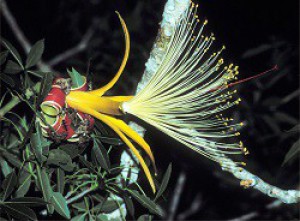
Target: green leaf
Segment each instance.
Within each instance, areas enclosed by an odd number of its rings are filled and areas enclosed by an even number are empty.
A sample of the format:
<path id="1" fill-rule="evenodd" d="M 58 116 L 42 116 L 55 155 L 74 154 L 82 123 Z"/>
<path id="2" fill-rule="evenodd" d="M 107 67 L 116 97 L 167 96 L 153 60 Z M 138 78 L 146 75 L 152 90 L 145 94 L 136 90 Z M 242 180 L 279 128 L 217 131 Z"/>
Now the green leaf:
<path id="1" fill-rule="evenodd" d="M 122 197 L 126 206 L 127 210 L 132 217 L 134 216 L 135 208 L 134 210 L 134 205 L 132 199 L 128 196 L 125 195 Z"/>
<path id="2" fill-rule="evenodd" d="M 10 196 L 14 189 L 17 184 L 17 177 L 15 171 L 13 170 L 4 180 L 2 184 L 3 194 L 2 200 L 4 201 Z"/>
<path id="3" fill-rule="evenodd" d="M 57 168 L 56 170 L 57 180 L 57 187 L 58 193 L 59 191 L 62 195 L 64 193 L 65 183 L 65 173 L 61 168 Z"/>
<path id="4" fill-rule="evenodd" d="M 53 73 L 49 72 L 45 72 L 45 76 L 44 74 L 42 82 L 41 85 L 41 87 L 38 100 L 37 103 L 37 105 L 41 105 L 40 104 L 44 99 L 49 92 L 52 86 L 52 83 L 54 78 Z"/>
<path id="5" fill-rule="evenodd" d="M 3 151 L 2 154 L 2 155 L 9 163 L 15 167 L 19 168 L 20 166 L 21 168 L 22 163 L 19 159 L 18 156 L 15 155 L 7 151 Z"/>
<path id="6" fill-rule="evenodd" d="M 2 172 L 5 178 L 6 177 L 7 177 L 8 174 L 12 172 L 12 168 L 8 165 L 7 161 L 5 160 L 0 156 L 0 164 L 1 168 L 0 166 Z"/>
<path id="7" fill-rule="evenodd" d="M 91 172 L 96 173 L 98 172 L 94 169 L 93 165 L 82 156 L 79 156 L 79 161 L 87 168 L 88 168 Z"/>
<path id="8" fill-rule="evenodd" d="M 31 175 L 32 174 L 28 173 L 24 168 L 20 171 L 18 180 L 19 186 L 16 192 L 16 196 L 19 197 L 23 197 L 29 190 L 31 184 L 32 178 L 31 180 Z M 27 165 L 26 168 L 28 169 Z"/>
<path id="9" fill-rule="evenodd" d="M 141 216 L 136 220 L 139 221 L 152 221 L 153 219 L 153 217 L 149 215 L 146 214 Z"/>
<path id="10" fill-rule="evenodd" d="M 156 195 L 155 200 L 156 200 L 163 194 L 166 189 L 171 175 L 172 169 L 172 164 L 169 164 L 169 165 L 166 172 L 165 173 L 160 187 Z"/>
<path id="11" fill-rule="evenodd" d="M 2 81 L 11 86 L 11 87 L 15 87 L 15 83 L 13 79 L 9 76 L 3 73 L 0 73 L 0 77 L 1 81 Z"/>
<path id="12" fill-rule="evenodd" d="M 72 85 L 71 88 L 77 88 L 83 86 L 83 85 L 85 82 L 85 80 L 83 76 L 77 71 L 73 68 L 72 67 L 72 71 L 67 70 L 68 73 L 72 81 Z"/>
<path id="13" fill-rule="evenodd" d="M 128 191 L 140 204 L 146 208 L 152 213 L 162 216 L 162 212 L 160 208 L 158 207 L 156 203 L 149 198 L 145 196 L 137 192 L 139 191 L 132 190 L 128 190 Z"/>
<path id="14" fill-rule="evenodd" d="M 97 160 L 101 167 L 105 169 L 105 170 L 109 170 L 110 166 L 110 163 L 107 151 L 106 150 L 102 144 L 95 139 L 94 140 L 94 145 L 92 149 L 92 150 L 95 154 Z"/>
<path id="15" fill-rule="evenodd" d="M 78 144 L 68 143 L 67 144 L 63 144 L 59 146 L 59 150 L 60 149 L 67 153 L 71 158 L 72 159 L 76 157 L 79 153 L 79 149 Z"/>
<path id="16" fill-rule="evenodd" d="M 71 219 L 71 221 L 85 221 L 86 219 L 87 214 L 85 213 L 86 214 L 81 214 L 76 216 Z"/>
<path id="17" fill-rule="evenodd" d="M 0 65 L 2 65 L 6 60 L 8 53 L 7 49 L 6 51 L 1 52 L 0 55 Z"/>
<path id="18" fill-rule="evenodd" d="M 19 66 L 19 64 L 13 61 L 9 60 L 6 65 L 4 71 L 4 73 L 11 74 L 16 74 L 22 71 L 23 70 L 22 67 Z"/>
<path id="19" fill-rule="evenodd" d="M 44 39 L 42 39 L 34 44 L 31 49 L 29 53 L 26 62 L 26 66 L 24 67 L 28 68 L 33 66 L 37 64 L 38 61 L 40 60 L 44 50 Z"/>
<path id="20" fill-rule="evenodd" d="M 72 163 L 72 159 L 71 158 L 65 151 L 58 149 L 53 149 L 55 150 L 50 150 L 48 156 L 49 154 L 47 161 L 47 165 L 54 165 L 59 166 L 63 169 L 69 172 L 71 172 L 74 168 L 75 165 Z"/>
<path id="21" fill-rule="evenodd" d="M 113 221 L 113 220 L 108 218 L 108 215 L 104 214 L 100 214 L 96 217 L 96 221 Z"/>
<path id="22" fill-rule="evenodd" d="M 37 207 L 49 204 L 42 199 L 37 197 L 20 197 L 18 198 L 14 198 L 4 203 L 7 204 L 17 204 L 22 205 L 28 207 Z"/>
<path id="23" fill-rule="evenodd" d="M 47 173 L 45 168 L 41 169 L 38 165 L 37 167 L 37 177 L 38 185 L 43 194 L 43 199 L 47 202 L 49 202 L 50 199 L 53 194 L 53 192 L 50 183 L 49 176 Z M 50 214 L 52 214 L 54 209 L 53 205 L 47 205 L 47 208 Z"/>
<path id="24" fill-rule="evenodd" d="M 101 142 L 112 145 L 117 146 L 122 145 L 123 143 L 119 138 L 107 137 L 100 136 L 99 138 Z"/>
<path id="25" fill-rule="evenodd" d="M 37 122 L 36 125 L 36 133 L 32 133 L 31 136 L 30 141 L 31 147 L 37 159 L 40 163 L 46 160 L 46 158 L 47 157 L 43 156 L 43 149 L 48 147 L 50 144 L 50 142 L 46 139 L 44 138 L 42 134 L 41 127 Z"/>
<path id="26" fill-rule="evenodd" d="M 54 206 L 55 211 L 67 219 L 70 219 L 70 213 L 69 209 L 67 205 L 66 199 L 63 197 L 61 193 L 57 192 L 53 192 L 52 196 L 50 200 L 50 201 Z"/>
<path id="27" fill-rule="evenodd" d="M 296 156 L 298 156 L 298 155 L 300 151 L 300 138 L 298 141 L 294 143 L 288 152 L 285 156 L 284 160 L 282 164 L 283 167 L 288 161 L 289 161 Z"/>
<path id="28" fill-rule="evenodd" d="M 35 212 L 31 209 L 23 205 L 9 204 L 3 204 L 4 209 L 11 215 L 19 220 L 37 220 L 37 218 Z"/>
<path id="29" fill-rule="evenodd" d="M 103 213 L 110 213 L 118 209 L 119 207 L 118 202 L 117 204 L 116 200 L 109 199 L 97 205 L 92 209 L 94 209 L 96 213 L 102 212 Z"/>
<path id="30" fill-rule="evenodd" d="M 1 38 L 1 43 L 6 47 L 16 60 L 22 68 L 23 70 L 24 68 L 24 67 L 22 63 L 21 57 L 17 50 L 6 40 L 3 38 Z"/>

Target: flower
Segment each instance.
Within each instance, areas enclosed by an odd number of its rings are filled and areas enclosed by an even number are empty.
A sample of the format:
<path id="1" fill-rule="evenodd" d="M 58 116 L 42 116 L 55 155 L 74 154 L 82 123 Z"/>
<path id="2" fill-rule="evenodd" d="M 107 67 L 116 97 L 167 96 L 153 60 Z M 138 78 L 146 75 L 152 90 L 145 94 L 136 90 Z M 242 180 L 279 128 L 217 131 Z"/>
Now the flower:
<path id="1" fill-rule="evenodd" d="M 166 49 L 167 51 L 157 71 L 152 77 L 146 86 L 134 96 L 104 96 L 105 92 L 109 90 L 116 83 L 124 69 L 129 55 L 130 39 L 126 24 L 119 14 L 118 14 L 125 36 L 126 49 L 122 63 L 117 73 L 109 83 L 98 89 L 90 91 L 71 91 L 66 97 L 66 103 L 72 108 L 95 117 L 111 127 L 130 149 L 139 161 L 154 192 L 155 186 L 150 171 L 143 158 L 130 139 L 143 148 L 155 166 L 155 161 L 150 147 L 145 140 L 134 131 L 122 120 L 117 117 L 126 114 L 131 114 L 150 124 L 194 151 L 207 157 L 221 164 L 224 168 L 229 167 L 232 162 L 224 154 L 235 154 L 248 153 L 242 142 L 237 143 L 221 142 L 220 139 L 239 136 L 238 130 L 243 123 L 233 124 L 233 120 L 223 116 L 223 112 L 239 103 L 241 98 L 233 98 L 237 91 L 229 89 L 230 82 L 237 79 L 238 67 L 231 64 L 224 66 L 221 54 L 225 47 L 214 53 L 208 53 L 215 39 L 213 34 L 207 37 L 202 34 L 207 21 L 206 19 L 202 24 L 196 15 L 198 6 L 192 3 L 185 17 L 182 18 L 170 40 Z"/>

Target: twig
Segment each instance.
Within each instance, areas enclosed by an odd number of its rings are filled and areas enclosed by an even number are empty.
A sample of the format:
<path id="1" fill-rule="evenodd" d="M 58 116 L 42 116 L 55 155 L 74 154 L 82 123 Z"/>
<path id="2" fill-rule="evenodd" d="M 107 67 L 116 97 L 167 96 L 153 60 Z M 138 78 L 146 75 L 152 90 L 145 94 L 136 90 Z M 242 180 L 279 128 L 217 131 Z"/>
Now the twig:
<path id="1" fill-rule="evenodd" d="M 248 213 L 239 217 L 237 217 L 233 219 L 227 220 L 230 221 L 244 221 L 252 219 L 260 215 L 259 211 L 254 211 L 249 213 Z M 279 207 L 283 204 L 280 200 L 276 200 L 271 203 L 267 205 L 266 205 L 265 209 L 274 209 Z"/>
<path id="2" fill-rule="evenodd" d="M 93 35 L 95 31 L 93 25 L 87 31 L 80 42 L 74 47 L 54 57 L 54 58 L 47 62 L 50 66 L 54 66 L 67 59 L 81 52 L 87 48 L 89 42 Z"/>
<path id="3" fill-rule="evenodd" d="M 201 197 L 201 196 L 199 193 L 194 199 L 192 203 L 190 208 L 187 210 L 178 215 L 177 218 L 179 220 L 185 220 L 192 215 L 199 211 L 200 208 L 202 204 Z"/>
<path id="4" fill-rule="evenodd" d="M 96 188 L 97 187 L 93 187 L 89 188 L 85 190 L 79 194 L 67 200 L 67 204 L 70 204 L 85 196 L 87 194 L 95 190 Z"/>
<path id="5" fill-rule="evenodd" d="M 29 53 L 31 46 L 31 45 L 18 25 L 14 17 L 11 13 L 7 5 L 5 0 L 1 0 L 1 10 L 8 24 L 11 28 L 13 32 L 23 48 L 26 53 Z"/>
<path id="6" fill-rule="evenodd" d="M 166 220 L 171 221 L 173 221 L 175 217 L 181 195 L 185 184 L 186 178 L 186 174 L 183 172 L 181 172 L 177 181 L 173 196 L 173 197 L 170 204 L 169 214 Z"/>
<path id="7" fill-rule="evenodd" d="M 0 109 L 0 120 L 3 116 L 4 118 L 4 115 L 17 105 L 21 102 L 20 98 L 17 96 L 13 96 L 11 100 L 4 106 Z"/>
<path id="8" fill-rule="evenodd" d="M 25 36 L 23 32 L 20 28 L 16 21 L 16 20 L 9 9 L 5 0 L 0 0 L 0 10 L 3 14 L 6 21 L 12 30 L 12 31 L 18 40 L 20 44 L 26 53 L 28 54 L 32 46 L 28 40 Z M 51 66 L 47 64 L 41 60 L 37 65 L 41 70 L 46 71 L 53 71 Z"/>
<path id="9" fill-rule="evenodd" d="M 231 173 L 237 178 L 241 180 L 241 184 L 245 183 L 247 184 L 243 187 L 249 188 L 251 187 L 258 190 L 263 193 L 269 196 L 269 197 L 273 197 L 278 199 L 284 203 L 290 204 L 292 203 L 296 203 L 300 201 L 300 191 L 296 190 L 283 190 L 279 188 L 269 184 L 264 181 L 257 176 L 251 173 L 245 169 L 238 166 L 232 160 L 225 156 L 222 156 L 227 158 L 229 162 L 226 166 L 226 168 L 222 167 L 223 170 Z"/>

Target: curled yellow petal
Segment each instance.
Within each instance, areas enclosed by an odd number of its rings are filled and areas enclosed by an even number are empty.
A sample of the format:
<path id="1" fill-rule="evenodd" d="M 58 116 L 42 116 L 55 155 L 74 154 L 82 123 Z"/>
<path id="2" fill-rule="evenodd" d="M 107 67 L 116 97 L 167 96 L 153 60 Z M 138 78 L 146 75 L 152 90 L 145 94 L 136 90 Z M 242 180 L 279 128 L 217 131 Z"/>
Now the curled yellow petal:
<path id="1" fill-rule="evenodd" d="M 112 123 L 120 130 L 143 148 L 150 158 L 153 164 L 156 173 L 156 169 L 155 160 L 153 154 L 150 147 L 146 141 L 136 132 L 131 128 L 123 121 L 119 119 L 116 119 L 112 117 L 108 116 L 104 116 L 106 119 Z"/>
<path id="2" fill-rule="evenodd" d="M 148 180 L 153 192 L 155 193 L 156 191 L 155 185 L 149 169 L 140 153 L 128 139 L 118 128 L 114 123 L 107 118 L 109 116 L 100 113 L 93 109 L 85 105 L 82 105 L 80 111 L 91 115 L 100 120 L 106 124 L 113 129 L 124 142 L 132 151 L 133 153 L 137 158 L 142 168 L 143 169 Z"/>
<path id="3" fill-rule="evenodd" d="M 116 12 L 118 16 L 122 26 L 124 32 L 125 38 L 125 51 L 123 59 L 120 67 L 118 71 L 114 77 L 109 83 L 102 87 L 98 89 L 90 91 L 89 93 L 101 96 L 107 91 L 113 87 L 116 82 L 117 82 L 123 71 L 125 67 L 129 56 L 130 48 L 130 36 L 125 22 L 121 16 L 118 12 Z"/>

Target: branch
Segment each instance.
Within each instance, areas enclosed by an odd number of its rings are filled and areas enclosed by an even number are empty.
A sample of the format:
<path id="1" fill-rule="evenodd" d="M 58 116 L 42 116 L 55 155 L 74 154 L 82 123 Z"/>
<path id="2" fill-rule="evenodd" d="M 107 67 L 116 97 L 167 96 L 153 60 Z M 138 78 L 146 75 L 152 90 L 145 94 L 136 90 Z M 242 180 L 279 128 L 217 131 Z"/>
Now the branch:
<path id="1" fill-rule="evenodd" d="M 257 176 L 249 172 L 245 169 L 238 166 L 230 159 L 228 158 L 230 166 L 227 168 L 222 167 L 222 169 L 231 173 L 237 178 L 241 180 L 241 185 L 245 187 L 245 188 L 249 188 L 251 187 L 258 190 L 263 193 L 271 197 L 279 199 L 282 202 L 287 204 L 296 203 L 300 201 L 300 191 L 296 190 L 283 190 L 279 188 L 269 184 L 264 181 Z M 227 156 L 222 156 L 225 157 Z"/>
<path id="2" fill-rule="evenodd" d="M 16 37 L 26 54 L 28 54 L 32 46 L 17 23 L 16 20 L 9 9 L 5 0 L 0 0 L 0 9 L 3 14 L 6 21 L 12 30 L 12 31 Z M 44 71 L 53 71 L 51 66 L 45 63 L 41 60 L 37 65 L 38 67 Z"/>
<path id="3" fill-rule="evenodd" d="M 73 48 L 69 49 L 62 53 L 54 57 L 54 58 L 47 62 L 50 66 L 54 66 L 67 59 L 81 52 L 87 48 L 89 42 L 93 35 L 95 31 L 92 25 L 87 31 L 80 42 L 75 46 Z"/>
<path id="4" fill-rule="evenodd" d="M 181 195 L 185 184 L 186 178 L 186 174 L 183 172 L 181 172 L 177 181 L 177 183 L 173 194 L 173 198 L 172 198 L 170 206 L 169 215 L 167 219 L 169 221 L 170 221 L 174 220 L 178 206 Z"/>
<path id="5" fill-rule="evenodd" d="M 23 48 L 26 53 L 30 53 L 29 52 L 31 48 L 31 45 L 28 40 L 25 36 L 24 34 L 17 23 L 15 18 L 14 17 L 11 13 L 7 5 L 5 0 L 1 0 L 0 5 L 1 3 L 1 10 L 4 16 L 6 21 L 11 28 L 13 32 Z"/>
<path id="6" fill-rule="evenodd" d="M 198 212 L 202 204 L 201 197 L 201 196 L 199 193 L 194 199 L 192 203 L 190 208 L 187 210 L 178 215 L 178 220 L 185 220 L 192 215 Z"/>
<path id="7" fill-rule="evenodd" d="M 236 218 L 228 220 L 229 221 L 244 221 L 252 219 L 258 216 L 259 216 L 259 211 L 255 211 L 251 212 Z M 279 207 L 283 204 L 280 200 L 276 200 L 271 203 L 265 206 L 265 209 L 272 210 L 270 209 L 274 209 Z"/>
<path id="8" fill-rule="evenodd" d="M 93 187 L 89 188 L 85 190 L 79 194 L 67 200 L 67 204 L 70 204 L 74 202 L 83 197 L 89 193 L 95 190 L 97 187 Z"/>

